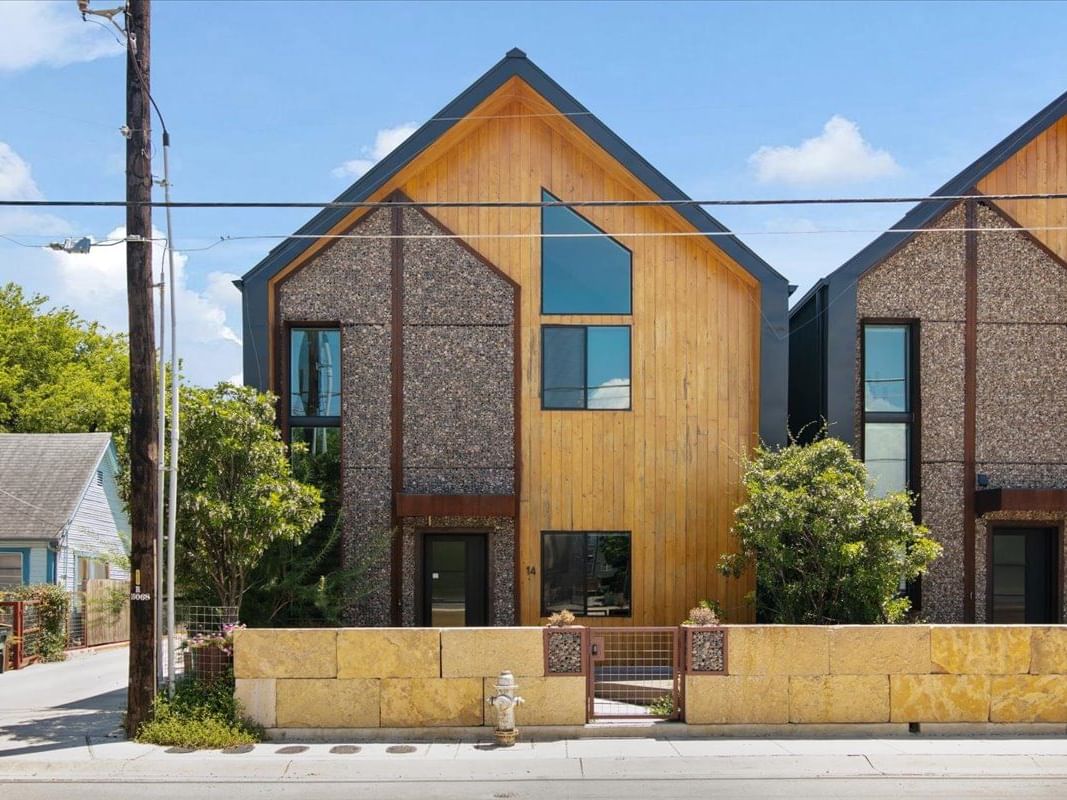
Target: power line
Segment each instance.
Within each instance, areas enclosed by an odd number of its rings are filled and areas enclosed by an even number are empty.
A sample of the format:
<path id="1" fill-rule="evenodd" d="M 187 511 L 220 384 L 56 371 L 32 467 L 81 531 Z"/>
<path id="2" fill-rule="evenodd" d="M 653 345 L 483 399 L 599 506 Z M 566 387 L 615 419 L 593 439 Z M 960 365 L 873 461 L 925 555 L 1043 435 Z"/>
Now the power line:
<path id="1" fill-rule="evenodd" d="M 579 200 L 523 201 L 324 201 L 180 201 L 74 200 L 0 200 L 0 207 L 111 207 L 148 206 L 166 208 L 236 208 L 259 209 L 288 208 L 345 209 L 410 208 L 494 208 L 507 209 L 518 208 L 635 207 L 738 206 L 843 205 L 874 204 L 918 204 L 947 202 L 1000 200 L 1004 201 L 1067 200 L 1067 193 L 1051 193 L 903 196 L 873 197 L 736 199 Z"/>

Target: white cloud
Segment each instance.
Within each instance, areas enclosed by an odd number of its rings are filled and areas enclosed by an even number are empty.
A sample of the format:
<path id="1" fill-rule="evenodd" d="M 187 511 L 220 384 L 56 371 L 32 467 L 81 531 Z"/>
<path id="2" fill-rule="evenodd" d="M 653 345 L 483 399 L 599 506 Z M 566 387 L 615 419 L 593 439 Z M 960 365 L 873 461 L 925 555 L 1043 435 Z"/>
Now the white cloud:
<path id="1" fill-rule="evenodd" d="M 758 179 L 762 182 L 778 182 L 790 184 L 842 183 L 863 181 L 891 175 L 899 171 L 899 167 L 889 151 L 874 149 L 862 136 L 857 123 L 835 114 L 825 125 L 821 135 L 805 140 L 798 146 L 763 146 L 749 157 L 749 163 L 755 167 Z"/>
<path id="2" fill-rule="evenodd" d="M 8 0 L 0 3 L 0 72 L 26 69 L 42 65 L 58 67 L 73 63 L 86 62 L 121 53 L 123 49 L 113 35 L 98 24 L 82 20 L 73 1 L 43 2 L 39 0 Z"/>
<path id="3" fill-rule="evenodd" d="M 630 381 L 624 378 L 612 378 L 591 389 L 588 398 L 587 407 L 593 409 L 626 409 L 630 407 Z"/>
<path id="4" fill-rule="evenodd" d="M 390 128 L 381 129 L 377 132 L 373 147 L 364 146 L 360 149 L 363 157 L 346 161 L 331 171 L 334 176 L 340 178 L 360 177 L 379 161 L 391 152 L 411 135 L 418 127 L 413 123 L 409 122 Z"/>
<path id="5" fill-rule="evenodd" d="M 122 243 L 113 246 L 94 246 L 88 254 L 71 254 L 50 250 L 63 289 L 73 298 L 79 298 L 76 308 L 83 317 L 101 322 L 110 328 L 122 330 L 126 329 L 126 245 Z M 224 341 L 240 346 L 241 340 L 227 322 L 226 310 L 215 298 L 218 280 L 214 276 L 223 273 L 213 273 L 208 279 L 209 291 L 197 291 L 188 286 L 186 268 L 187 256 L 175 250 L 175 282 L 177 286 L 177 309 L 179 329 L 186 340 L 202 343 Z M 162 232 L 153 227 L 153 275 L 159 275 L 165 252 Z M 108 234 L 104 241 L 120 240 L 125 237 L 125 227 L 118 227 Z"/>
<path id="6" fill-rule="evenodd" d="M 7 143 L 0 141 L 0 200 L 41 200 L 44 196 L 33 177 L 30 165 Z M 62 235 L 70 233 L 69 225 L 64 220 L 51 214 L 38 212 L 30 208 L 2 208 L 0 212 L 0 233 L 10 234 Z"/>

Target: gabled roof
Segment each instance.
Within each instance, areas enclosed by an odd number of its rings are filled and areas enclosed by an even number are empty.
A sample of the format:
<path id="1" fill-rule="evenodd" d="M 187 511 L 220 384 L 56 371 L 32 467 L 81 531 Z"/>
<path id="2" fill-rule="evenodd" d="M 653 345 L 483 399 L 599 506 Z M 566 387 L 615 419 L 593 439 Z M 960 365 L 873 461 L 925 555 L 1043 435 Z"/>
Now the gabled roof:
<path id="1" fill-rule="evenodd" d="M 101 461 L 110 447 L 111 437 L 110 433 L 61 433 L 57 434 L 0 434 L 0 540 L 25 539 L 49 540 L 58 537 L 74 514 Z"/>
<path id="2" fill-rule="evenodd" d="M 519 77 L 620 163 L 662 200 L 690 199 L 678 188 L 528 58 L 523 51 L 515 47 L 501 60 L 338 197 L 337 202 L 362 202 L 391 179 L 395 174 L 432 144 L 512 77 Z M 760 282 L 777 281 L 785 282 L 785 278 L 733 235 L 711 237 L 715 244 Z M 260 262 L 245 274 L 241 281 L 269 279 L 315 242 L 314 238 L 289 238 L 278 245 Z M 297 231 L 301 237 L 325 234 L 352 211 L 348 208 L 325 208 Z M 676 206 L 676 211 L 697 229 L 725 233 L 727 229 L 698 206 Z"/>
<path id="3" fill-rule="evenodd" d="M 1067 113 L 1067 92 L 1065 92 L 934 192 L 932 196 L 956 196 L 973 193 L 979 182 Z M 855 280 L 875 266 L 917 234 L 902 232 L 926 227 L 959 200 L 943 200 L 919 203 L 885 233 L 881 235 L 837 269 L 816 283 L 793 307 L 794 311 L 802 306 L 811 294 L 820 287 L 841 278 Z"/>

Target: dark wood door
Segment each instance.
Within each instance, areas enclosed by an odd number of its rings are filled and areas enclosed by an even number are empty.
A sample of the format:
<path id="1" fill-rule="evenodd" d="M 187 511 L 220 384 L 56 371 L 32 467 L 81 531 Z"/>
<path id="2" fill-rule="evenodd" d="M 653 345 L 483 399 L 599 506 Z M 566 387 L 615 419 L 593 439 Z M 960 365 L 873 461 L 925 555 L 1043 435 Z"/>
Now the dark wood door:
<path id="1" fill-rule="evenodd" d="M 1058 617 L 1056 605 L 1058 600 L 1057 586 L 1058 564 L 1057 553 L 1058 533 L 1056 528 L 1022 527 L 1018 528 L 994 528 L 992 546 L 991 602 L 993 623 L 1054 623 Z"/>
<path id="2" fill-rule="evenodd" d="M 422 538 L 423 548 L 423 593 L 422 624 L 435 627 L 485 626 L 488 621 L 487 538 L 484 534 L 424 534 Z"/>

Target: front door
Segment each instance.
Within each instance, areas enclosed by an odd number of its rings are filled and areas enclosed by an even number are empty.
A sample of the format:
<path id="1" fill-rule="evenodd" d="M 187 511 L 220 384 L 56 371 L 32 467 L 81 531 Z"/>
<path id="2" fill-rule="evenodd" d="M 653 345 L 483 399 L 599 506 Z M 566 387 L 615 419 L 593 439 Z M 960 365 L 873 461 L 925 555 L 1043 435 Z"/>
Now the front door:
<path id="1" fill-rule="evenodd" d="M 485 626 L 488 622 L 487 539 L 485 534 L 428 534 L 422 536 L 423 548 L 422 561 L 423 579 L 422 623 L 433 627 Z"/>
<path id="2" fill-rule="evenodd" d="M 1056 550 L 1058 541 L 1057 528 L 1028 527 L 1010 528 L 994 528 L 992 538 L 991 623 L 1054 623 L 1057 619 L 1057 587 L 1058 562 Z"/>

